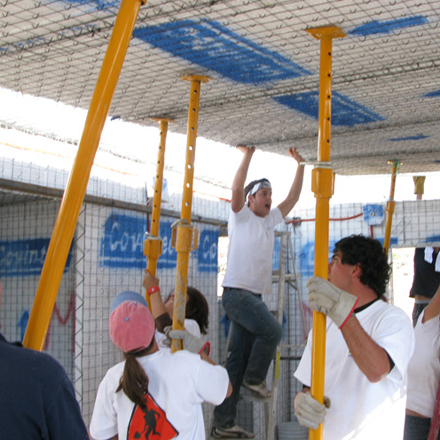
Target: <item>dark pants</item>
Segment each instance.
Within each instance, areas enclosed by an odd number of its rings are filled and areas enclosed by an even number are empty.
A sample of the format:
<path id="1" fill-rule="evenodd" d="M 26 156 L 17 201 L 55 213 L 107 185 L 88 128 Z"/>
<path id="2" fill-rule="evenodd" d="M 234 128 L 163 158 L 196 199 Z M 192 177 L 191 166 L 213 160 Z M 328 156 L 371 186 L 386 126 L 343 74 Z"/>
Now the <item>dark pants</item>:
<path id="1" fill-rule="evenodd" d="M 405 422 L 404 436 L 404 440 L 427 440 L 430 428 L 431 423 L 431 419 L 424 418 L 408 415 L 406 415 Z"/>
<path id="2" fill-rule="evenodd" d="M 223 307 L 231 320 L 233 325 L 231 341 L 231 352 L 226 366 L 233 389 L 233 394 L 214 410 L 214 427 L 229 427 L 234 424 L 239 396 L 240 386 L 244 380 L 251 384 L 258 384 L 264 381 L 278 345 L 282 336 L 282 327 L 263 301 L 260 295 L 241 289 L 225 288 L 222 300 Z"/>

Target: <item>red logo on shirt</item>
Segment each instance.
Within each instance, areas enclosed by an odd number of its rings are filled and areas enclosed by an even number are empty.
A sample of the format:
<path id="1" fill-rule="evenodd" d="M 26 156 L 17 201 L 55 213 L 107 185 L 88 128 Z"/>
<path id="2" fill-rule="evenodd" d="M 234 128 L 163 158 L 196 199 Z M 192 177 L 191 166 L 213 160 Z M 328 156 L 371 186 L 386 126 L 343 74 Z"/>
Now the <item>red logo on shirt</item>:
<path id="1" fill-rule="evenodd" d="M 164 410 L 156 403 L 151 395 L 149 393 L 144 396 L 147 406 L 144 411 L 137 405 L 134 407 L 130 422 L 128 426 L 128 433 L 127 440 L 141 439 L 146 440 L 171 440 L 179 434 L 177 430 L 168 420 Z"/>

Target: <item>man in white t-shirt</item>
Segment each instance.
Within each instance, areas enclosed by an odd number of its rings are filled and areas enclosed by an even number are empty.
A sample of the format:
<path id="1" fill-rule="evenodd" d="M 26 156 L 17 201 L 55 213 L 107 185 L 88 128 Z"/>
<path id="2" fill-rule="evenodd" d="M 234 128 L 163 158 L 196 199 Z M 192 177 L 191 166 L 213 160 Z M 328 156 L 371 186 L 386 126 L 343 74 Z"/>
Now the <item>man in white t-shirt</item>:
<path id="1" fill-rule="evenodd" d="M 233 325 L 230 356 L 226 366 L 233 388 L 233 394 L 221 405 L 215 409 L 212 436 L 216 438 L 251 438 L 255 436 L 235 424 L 236 410 L 241 384 L 259 397 L 265 398 L 270 396 L 270 392 L 264 384 L 268 369 L 282 334 L 281 326 L 262 300 L 262 295 L 272 293 L 272 257 L 274 242 L 274 229 L 292 209 L 298 200 L 302 189 L 304 169 L 303 159 L 294 148 L 289 149 L 289 155 L 295 159 L 298 164 L 295 177 L 286 199 L 275 208 L 271 210 L 272 192 L 270 182 L 266 179 L 257 180 L 244 187 L 251 159 L 255 151 L 255 147 L 237 146 L 243 154 L 243 158 L 232 183 L 231 211 L 228 226 L 229 244 L 227 270 L 223 283 L 224 290 L 222 304 Z"/>
<path id="2" fill-rule="evenodd" d="M 376 240 L 357 234 L 336 242 L 329 268 L 328 281 L 318 277 L 311 278 L 308 283 L 309 297 L 309 308 L 327 315 L 326 343 L 324 405 L 314 399 L 309 392 L 311 381 L 311 335 L 300 363 L 294 377 L 304 384 L 304 389 L 294 398 L 295 414 L 301 425 L 315 429 L 323 422 L 323 440 L 356 440 L 402 439 L 404 426 L 406 395 L 407 367 L 414 348 L 414 334 L 410 319 L 402 310 L 389 304 L 382 300 L 389 278 L 390 268 L 381 244 Z"/>

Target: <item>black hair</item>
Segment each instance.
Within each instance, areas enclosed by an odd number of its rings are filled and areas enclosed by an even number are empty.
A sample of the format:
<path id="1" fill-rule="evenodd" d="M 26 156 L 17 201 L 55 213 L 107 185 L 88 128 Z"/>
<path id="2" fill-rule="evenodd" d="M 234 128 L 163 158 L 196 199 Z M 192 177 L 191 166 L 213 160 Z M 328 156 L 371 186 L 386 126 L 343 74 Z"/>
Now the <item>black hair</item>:
<path id="1" fill-rule="evenodd" d="M 123 391 L 131 401 L 137 405 L 144 411 L 146 407 L 145 396 L 147 394 L 149 381 L 147 374 L 136 358 L 147 355 L 153 346 L 155 339 L 154 334 L 152 340 L 148 347 L 139 351 L 133 351 L 124 353 L 125 361 L 124 370 L 117 389 L 116 392 Z"/>
<path id="2" fill-rule="evenodd" d="M 245 195 L 245 200 L 247 200 L 247 197 L 252 188 L 256 185 L 263 182 L 266 182 L 270 184 L 270 181 L 266 178 L 261 178 L 263 179 L 254 180 L 249 183 L 244 189 Z"/>
<path id="3" fill-rule="evenodd" d="M 341 252 L 341 263 L 346 264 L 355 265 L 359 264 L 361 268 L 361 275 L 360 279 L 361 283 L 372 289 L 380 299 L 384 295 L 390 276 L 391 269 L 387 257 L 381 244 L 378 240 L 360 235 L 351 235 L 340 240 L 335 244 L 333 252 L 334 254 L 339 251 Z"/>

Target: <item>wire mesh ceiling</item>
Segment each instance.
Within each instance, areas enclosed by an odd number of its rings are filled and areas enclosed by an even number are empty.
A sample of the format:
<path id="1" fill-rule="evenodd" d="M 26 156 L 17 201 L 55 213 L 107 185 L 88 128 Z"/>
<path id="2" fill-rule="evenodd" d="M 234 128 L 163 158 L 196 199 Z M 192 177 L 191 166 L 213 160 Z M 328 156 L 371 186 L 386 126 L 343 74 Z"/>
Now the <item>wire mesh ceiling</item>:
<path id="1" fill-rule="evenodd" d="M 311 28 L 332 25 L 338 26 L 347 37 L 333 40 L 332 118 L 331 157 L 334 170 L 341 174 L 374 174 L 390 172 L 389 161 L 402 161 L 402 171 L 410 173 L 440 171 L 440 89 L 438 65 L 440 61 L 439 2 L 435 0 L 325 0 L 185 0 L 150 0 L 141 8 L 110 110 L 110 116 L 145 125 L 158 126 L 151 118 L 165 116 L 173 119 L 172 131 L 186 133 L 190 83 L 181 79 L 184 74 L 208 75 L 212 80 L 202 85 L 198 134 L 204 137 L 231 145 L 245 144 L 283 155 L 290 146 L 296 146 L 309 161 L 316 160 L 318 125 L 320 43 L 305 31 Z M 0 33 L 1 87 L 88 109 L 119 7 L 119 2 L 102 0 L 0 0 Z"/>

